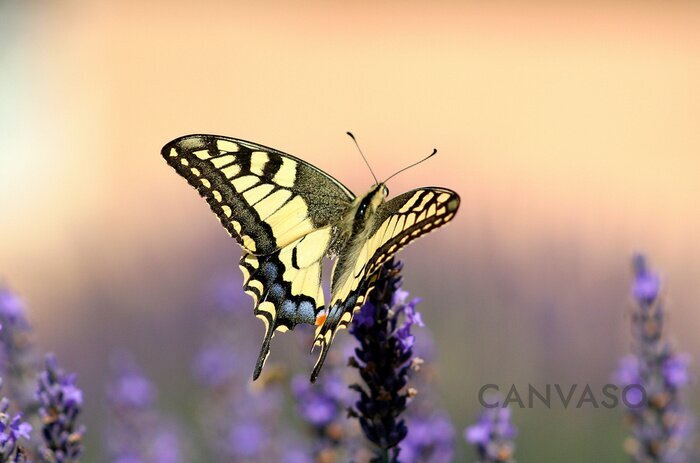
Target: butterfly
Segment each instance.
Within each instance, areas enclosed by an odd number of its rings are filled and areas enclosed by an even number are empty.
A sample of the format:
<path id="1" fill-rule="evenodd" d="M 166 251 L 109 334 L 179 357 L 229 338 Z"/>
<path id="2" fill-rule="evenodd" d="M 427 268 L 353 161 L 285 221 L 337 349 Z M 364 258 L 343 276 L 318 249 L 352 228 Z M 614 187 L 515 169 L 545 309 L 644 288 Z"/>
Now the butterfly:
<path id="1" fill-rule="evenodd" d="M 321 347 L 310 380 L 315 381 L 338 330 L 347 327 L 373 287 L 379 268 L 406 244 L 448 222 L 454 217 L 460 202 L 458 194 L 446 188 L 434 187 L 418 188 L 387 200 L 388 190 L 384 182 L 377 182 L 363 196 L 356 196 L 336 179 L 309 163 L 286 153 L 248 141 L 218 135 L 187 135 L 167 143 L 162 150 L 164 159 L 204 197 L 227 231 L 242 247 L 240 266 L 244 279 L 244 291 L 254 299 L 254 313 L 265 324 L 265 335 L 252 378 L 257 379 L 270 352 L 270 343 L 275 331 L 285 332 L 302 323 L 316 326 L 314 345 Z M 327 305 L 321 283 L 323 257 L 335 258 L 330 287 L 330 301 Z"/>

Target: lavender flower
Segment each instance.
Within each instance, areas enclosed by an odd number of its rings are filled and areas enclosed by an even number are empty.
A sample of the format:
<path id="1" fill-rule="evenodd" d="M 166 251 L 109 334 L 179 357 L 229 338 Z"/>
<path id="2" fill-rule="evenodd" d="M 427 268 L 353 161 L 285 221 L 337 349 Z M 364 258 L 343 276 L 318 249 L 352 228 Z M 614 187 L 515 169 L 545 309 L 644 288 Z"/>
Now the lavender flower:
<path id="1" fill-rule="evenodd" d="M 81 390 L 76 387 L 75 381 L 76 377 L 72 374 L 66 374 L 58 368 L 57 361 L 53 355 L 47 355 L 45 369 L 40 375 L 36 395 L 40 404 L 39 412 L 43 425 L 42 430 L 43 444 L 39 445 L 39 458 L 48 463 L 76 463 L 82 452 L 82 438 L 86 427 L 77 424 L 77 417 L 81 411 L 83 399 Z"/>
<path id="2" fill-rule="evenodd" d="M 400 450 L 399 443 L 406 437 L 408 429 L 402 415 L 409 399 L 414 395 L 414 390 L 408 388 L 408 379 L 414 359 L 413 350 L 414 338 L 410 330 L 414 324 L 423 324 L 415 310 L 416 301 L 405 303 L 406 293 L 400 290 L 401 282 L 400 272 L 402 263 L 390 260 L 380 269 L 375 288 L 358 314 L 349 331 L 360 343 L 349 365 L 357 368 L 364 385 L 354 384 L 350 387 L 359 393 L 360 397 L 351 410 L 351 415 L 357 418 L 367 439 L 376 446 L 373 462 L 397 462 Z"/>
<path id="3" fill-rule="evenodd" d="M 310 453 L 298 448 L 294 440 L 286 441 L 290 436 L 290 428 L 280 429 L 280 410 L 282 406 L 282 370 L 270 364 L 258 381 L 251 384 L 248 367 L 243 362 L 254 355 L 245 348 L 255 346 L 257 339 L 250 338 L 250 330 L 242 329 L 249 320 L 249 312 L 241 310 L 234 298 L 241 291 L 228 291 L 229 283 L 216 285 L 212 292 L 218 296 L 208 316 L 211 322 L 211 329 L 206 342 L 195 357 L 193 364 L 193 374 L 205 389 L 198 403 L 206 449 L 215 461 L 255 462 L 262 461 L 285 461 L 287 454 L 291 463 Z"/>
<path id="4" fill-rule="evenodd" d="M 344 417 L 346 409 L 349 403 L 349 390 L 339 372 L 330 367 L 328 377 L 317 386 L 301 376 L 296 376 L 292 382 L 292 391 L 297 403 L 297 407 L 302 418 L 311 425 L 318 428 L 324 428 L 336 422 L 339 417 Z"/>
<path id="5" fill-rule="evenodd" d="M 625 443 L 625 448 L 635 463 L 678 463 L 690 461 L 690 438 L 693 428 L 693 418 L 684 406 L 681 397 L 682 388 L 689 384 L 688 366 L 690 359 L 687 354 L 677 353 L 672 345 L 663 339 L 662 331 L 665 314 L 663 304 L 659 297 L 661 286 L 660 277 L 648 269 L 645 257 L 638 255 L 633 258 L 634 280 L 631 292 L 637 308 L 632 314 L 633 354 L 622 359 L 616 375 L 617 380 L 627 393 L 624 401 L 628 406 L 627 417 L 633 435 Z"/>
<path id="6" fill-rule="evenodd" d="M 269 368 L 267 373 L 252 387 L 248 374 L 224 373 L 218 375 L 204 374 L 200 378 L 207 388 L 200 404 L 202 424 L 209 450 L 215 456 L 217 461 L 255 462 L 260 461 L 279 461 L 284 450 L 281 446 L 279 423 L 282 397 L 278 378 L 267 376 L 275 371 Z M 198 360 L 210 363 L 215 352 L 225 356 L 225 351 L 218 348 L 208 351 L 208 355 L 200 355 Z M 194 368 L 203 373 L 207 370 L 198 365 Z M 213 363 L 224 364 L 223 359 Z M 227 382 L 221 382 L 220 378 L 227 378 Z M 239 371 L 246 372 L 246 368 Z"/>
<path id="7" fill-rule="evenodd" d="M 419 463 L 448 463 L 453 461 L 454 447 L 454 429 L 447 415 L 439 412 L 430 414 L 416 413 L 412 414 L 407 420 L 409 432 L 401 445 L 401 456 L 404 461 Z"/>
<path id="8" fill-rule="evenodd" d="M 410 399 L 410 405 L 405 414 L 407 426 L 409 430 L 407 436 L 401 443 L 401 459 L 406 462 L 425 463 L 447 463 L 453 461 L 454 451 L 454 439 L 455 431 L 447 413 L 439 408 L 436 395 L 432 393 L 436 376 L 436 348 L 428 330 L 420 330 L 420 334 L 416 334 L 413 349 L 415 354 L 412 363 L 412 376 L 411 385 L 416 395 Z M 395 298 L 399 303 L 411 307 L 406 313 L 407 318 L 420 326 L 425 326 L 418 311 L 414 310 L 420 299 L 408 300 L 408 292 L 398 289 Z"/>
<path id="9" fill-rule="evenodd" d="M 21 439 L 29 441 L 31 437 L 32 426 L 29 423 L 22 421 L 22 414 L 17 414 L 13 416 L 9 413 L 9 400 L 3 397 L 0 401 L 0 461 L 5 462 L 22 463 L 27 461 L 25 451 L 20 441 Z M 2 381 L 0 378 L 0 387 L 2 387 Z"/>
<path id="10" fill-rule="evenodd" d="M 0 371 L 4 379 L 9 395 L 26 416 L 34 416 L 38 405 L 34 394 L 36 381 L 37 359 L 30 339 L 31 327 L 26 317 L 26 307 L 20 298 L 6 288 L 0 287 L 0 323 L 6 328 L 0 331 Z"/>
<path id="11" fill-rule="evenodd" d="M 315 461 L 347 461 L 344 455 L 342 445 L 348 437 L 349 432 L 346 419 L 347 409 L 351 402 L 351 393 L 341 373 L 342 371 L 335 355 L 331 355 L 326 363 L 326 373 L 314 383 L 310 383 L 306 375 L 298 375 L 291 381 L 292 393 L 297 405 L 298 413 L 306 423 L 314 439 L 313 446 L 311 451 Z"/>
<path id="12" fill-rule="evenodd" d="M 107 389 L 107 394 L 111 421 L 108 425 L 107 438 L 107 449 L 110 461 L 117 463 L 179 463 L 182 459 L 181 440 L 176 428 L 160 416 L 155 409 L 156 389 L 134 362 L 130 356 L 123 354 L 116 357 L 113 365 L 114 377 Z"/>
<path id="13" fill-rule="evenodd" d="M 498 407 L 483 411 L 476 423 L 465 430 L 465 438 L 467 442 L 473 445 L 479 458 L 479 463 L 515 463 L 513 456 L 515 446 L 514 441 L 517 434 L 517 430 L 511 422 L 511 413 L 509 408 Z"/>

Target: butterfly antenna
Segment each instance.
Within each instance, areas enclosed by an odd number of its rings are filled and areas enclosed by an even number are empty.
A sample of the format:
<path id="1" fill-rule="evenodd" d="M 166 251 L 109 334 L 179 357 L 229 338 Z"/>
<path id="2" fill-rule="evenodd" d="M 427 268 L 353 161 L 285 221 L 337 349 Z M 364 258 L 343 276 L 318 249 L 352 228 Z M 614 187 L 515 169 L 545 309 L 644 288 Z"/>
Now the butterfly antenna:
<path id="1" fill-rule="evenodd" d="M 347 135 L 352 139 L 371 173 L 374 179 L 376 184 L 378 184 L 379 183 L 370 165 L 362 151 L 359 146 L 354 136 L 351 132 L 347 132 Z"/>
<path id="2" fill-rule="evenodd" d="M 438 150 L 434 149 L 431 154 L 430 154 L 424 158 L 408 166 L 401 169 L 392 175 L 383 182 L 386 183 L 391 179 L 400 173 L 417 165 L 427 160 L 436 154 Z"/>

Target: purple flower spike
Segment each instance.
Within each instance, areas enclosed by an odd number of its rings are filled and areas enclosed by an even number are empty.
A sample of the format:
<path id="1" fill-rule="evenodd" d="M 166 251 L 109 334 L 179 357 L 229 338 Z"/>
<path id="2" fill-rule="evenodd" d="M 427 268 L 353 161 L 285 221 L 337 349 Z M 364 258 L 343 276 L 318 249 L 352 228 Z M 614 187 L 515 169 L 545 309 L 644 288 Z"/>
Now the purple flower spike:
<path id="1" fill-rule="evenodd" d="M 7 289 L 0 286 L 0 324 L 3 328 L 0 332 L 0 374 L 4 378 L 6 387 L 9 395 L 26 416 L 35 416 L 37 405 L 35 396 L 36 372 L 38 368 L 38 364 L 31 339 L 31 326 L 26 317 L 26 308 L 23 302 L 18 296 Z"/>
<path id="2" fill-rule="evenodd" d="M 659 295 L 661 289 L 659 276 L 649 270 L 644 256 L 636 255 L 633 259 L 634 278 L 631 291 L 636 304 L 635 310 L 632 314 L 633 354 L 623 358 L 615 376 L 620 386 L 628 390 L 624 403 L 628 405 L 627 416 L 632 435 L 627 440 L 625 448 L 634 463 L 680 463 L 689 461 L 693 420 L 683 403 L 681 395 L 682 389 L 689 384 L 690 376 L 688 369 L 690 361 L 688 354 L 677 353 L 672 345 L 663 339 L 663 326 L 665 311 Z"/>
<path id="3" fill-rule="evenodd" d="M 27 461 L 26 454 L 21 441 L 29 441 L 32 428 L 30 424 L 22 421 L 22 414 L 17 414 L 13 416 L 9 413 L 9 400 L 3 397 L 0 401 L 0 462 L 23 463 Z"/>
<path id="4" fill-rule="evenodd" d="M 75 384 L 76 376 L 64 373 L 58 366 L 56 359 L 53 355 L 47 355 L 45 369 L 40 375 L 36 395 L 40 405 L 39 412 L 43 425 L 42 430 L 43 444 L 39 444 L 39 456 L 43 461 L 53 463 L 76 463 L 83 451 L 82 440 L 85 431 L 85 427 L 77 423 L 77 418 L 81 411 L 82 405 L 82 392 Z"/>
<path id="5" fill-rule="evenodd" d="M 658 295 L 660 290 L 660 279 L 658 275 L 649 271 L 647 267 L 646 258 L 642 255 L 635 255 L 632 262 L 634 273 L 634 282 L 632 286 L 632 294 L 635 300 L 641 303 L 649 304 L 654 302 Z"/>
<path id="6" fill-rule="evenodd" d="M 479 458 L 479 463 L 515 463 L 513 456 L 515 447 L 514 440 L 517 434 L 517 430 L 511 421 L 511 416 L 510 409 L 506 408 L 494 408 L 485 410 L 480 416 L 476 423 L 465 430 L 464 436 L 467 442 L 473 445 Z"/>
<path id="7" fill-rule="evenodd" d="M 0 318 L 11 324 L 28 325 L 25 315 L 26 310 L 23 302 L 18 296 L 6 289 L 0 289 Z"/>
<path id="8" fill-rule="evenodd" d="M 409 432 L 402 415 L 413 392 L 407 385 L 413 359 L 414 338 L 411 331 L 413 325 L 422 326 L 422 321 L 415 310 L 416 300 L 406 303 L 407 293 L 401 290 L 400 264 L 391 259 L 380 269 L 377 281 L 365 304 L 358 313 L 349 331 L 360 343 L 350 365 L 357 368 L 363 383 L 350 386 L 361 395 L 351 410 L 351 415 L 358 419 L 364 435 L 376 447 L 373 462 L 397 462 L 400 449 L 399 445 Z"/>

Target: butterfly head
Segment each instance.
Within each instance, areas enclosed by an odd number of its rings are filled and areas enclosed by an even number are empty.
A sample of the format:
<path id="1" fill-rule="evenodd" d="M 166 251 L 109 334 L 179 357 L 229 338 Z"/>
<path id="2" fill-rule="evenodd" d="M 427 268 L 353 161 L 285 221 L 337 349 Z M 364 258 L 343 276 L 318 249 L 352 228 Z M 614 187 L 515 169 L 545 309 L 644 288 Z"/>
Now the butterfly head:
<path id="1" fill-rule="evenodd" d="M 374 184 L 373 190 L 375 190 L 377 195 L 381 198 L 382 202 L 389 194 L 389 190 L 385 182 L 382 182 L 375 185 Z"/>
<path id="2" fill-rule="evenodd" d="M 384 183 L 377 183 L 363 196 L 357 199 L 353 222 L 353 229 L 356 231 L 360 229 L 365 222 L 377 209 L 385 200 L 385 199 L 388 194 L 388 189 Z"/>
<path id="3" fill-rule="evenodd" d="M 374 185 L 370 191 L 366 196 L 369 200 L 370 206 L 374 210 L 382 204 L 385 200 L 389 193 L 388 188 L 384 182 L 381 182 Z"/>

